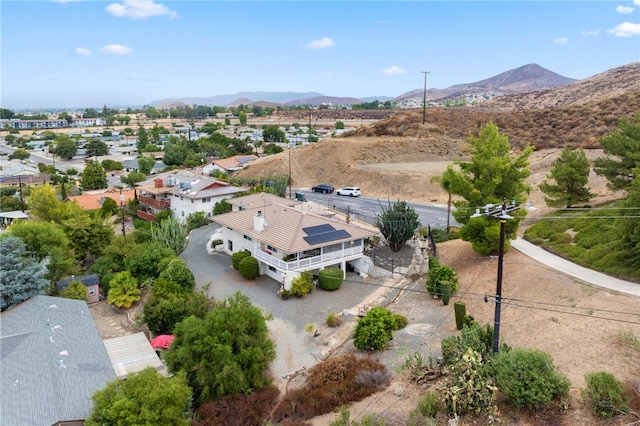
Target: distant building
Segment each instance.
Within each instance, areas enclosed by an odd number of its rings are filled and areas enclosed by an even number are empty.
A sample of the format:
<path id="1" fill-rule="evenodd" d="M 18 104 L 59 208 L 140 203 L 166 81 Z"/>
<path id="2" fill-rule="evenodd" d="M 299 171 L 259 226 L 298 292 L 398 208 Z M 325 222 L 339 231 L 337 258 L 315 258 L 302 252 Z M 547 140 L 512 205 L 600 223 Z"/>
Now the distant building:
<path id="1" fill-rule="evenodd" d="M 91 274 L 78 277 L 72 276 L 56 282 L 56 286 L 58 291 L 62 291 L 69 286 L 71 282 L 76 281 L 80 282 L 86 287 L 87 293 L 87 303 L 95 303 L 100 301 L 99 286 L 100 283 L 98 275 L 94 274 Z"/>
<path id="2" fill-rule="evenodd" d="M 200 175 L 196 175 L 183 170 L 166 172 L 156 175 L 151 179 L 139 183 L 136 188 L 138 192 L 138 200 L 140 204 L 140 209 L 137 213 L 138 217 L 147 220 L 156 221 L 155 215 L 164 210 L 171 210 L 174 218 L 184 223 L 189 215 L 196 212 L 204 212 L 207 217 L 211 217 L 213 208 L 217 202 L 233 197 L 237 194 L 248 190 L 245 188 L 237 187 L 225 182 Z"/>
<path id="3" fill-rule="evenodd" d="M 257 156 L 252 154 L 248 155 L 237 155 L 230 157 L 222 159 L 214 159 L 210 163 L 203 167 L 203 174 L 210 175 L 215 171 L 220 171 L 226 173 L 230 173 L 242 169 L 252 161 L 258 158 Z"/>

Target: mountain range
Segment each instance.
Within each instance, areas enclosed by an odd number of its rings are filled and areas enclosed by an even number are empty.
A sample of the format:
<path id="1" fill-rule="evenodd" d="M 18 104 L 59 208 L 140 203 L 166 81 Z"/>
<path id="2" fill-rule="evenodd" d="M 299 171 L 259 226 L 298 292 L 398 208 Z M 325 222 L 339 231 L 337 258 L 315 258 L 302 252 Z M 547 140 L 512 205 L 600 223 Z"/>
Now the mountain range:
<path id="1" fill-rule="evenodd" d="M 316 92 L 241 92 L 232 94 L 203 97 L 176 98 L 153 101 L 149 105 L 159 108 L 169 108 L 187 105 L 235 106 L 239 105 L 282 106 L 332 104 L 334 105 L 346 105 L 366 102 L 376 99 L 383 102 L 389 99 L 399 104 L 421 101 L 425 94 L 424 89 L 416 89 L 400 95 L 394 98 L 384 97 L 376 97 L 358 98 L 326 96 Z M 490 78 L 471 83 L 459 84 L 443 89 L 431 88 L 426 91 L 426 99 L 430 102 L 441 102 L 446 100 L 463 99 L 473 96 L 496 96 L 520 94 L 567 85 L 577 80 L 559 75 L 536 64 L 529 64 L 507 71 Z"/>

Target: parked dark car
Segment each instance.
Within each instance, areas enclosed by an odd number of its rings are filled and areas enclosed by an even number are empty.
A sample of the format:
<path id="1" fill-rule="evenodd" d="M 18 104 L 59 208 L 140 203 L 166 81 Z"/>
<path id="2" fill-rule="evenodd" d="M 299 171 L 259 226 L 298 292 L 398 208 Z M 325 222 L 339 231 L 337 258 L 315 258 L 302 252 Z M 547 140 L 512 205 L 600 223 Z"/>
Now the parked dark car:
<path id="1" fill-rule="evenodd" d="M 316 192 L 325 193 L 331 193 L 334 191 L 334 187 L 332 185 L 328 184 L 319 184 L 312 187 L 312 191 Z"/>

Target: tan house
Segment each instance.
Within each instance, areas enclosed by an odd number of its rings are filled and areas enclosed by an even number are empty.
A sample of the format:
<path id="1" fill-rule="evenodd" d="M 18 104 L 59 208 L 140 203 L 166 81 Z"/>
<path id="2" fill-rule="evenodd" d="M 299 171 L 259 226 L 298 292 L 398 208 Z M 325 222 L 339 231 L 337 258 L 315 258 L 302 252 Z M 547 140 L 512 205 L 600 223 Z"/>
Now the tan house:
<path id="1" fill-rule="evenodd" d="M 242 203 L 244 208 L 225 214 L 213 216 L 211 220 L 221 225 L 218 237 L 223 241 L 225 252 L 229 254 L 244 250 L 250 252 L 259 262 L 261 274 L 266 275 L 283 284 L 286 289 L 290 289 L 291 281 L 303 272 L 314 272 L 329 267 L 337 267 L 346 273 L 348 264 L 355 272 L 368 272 L 370 262 L 364 253 L 365 240 L 378 234 L 378 230 L 359 226 L 316 213 L 306 212 L 291 205 L 291 201 L 276 197 L 280 203 L 270 197 L 264 197 L 260 202 L 245 196 L 232 200 L 238 206 Z"/>
<path id="2" fill-rule="evenodd" d="M 203 174 L 207 175 L 211 175 L 214 171 L 220 171 L 226 173 L 230 173 L 239 170 L 243 168 L 252 161 L 258 158 L 256 155 L 248 155 L 238 155 L 222 159 L 218 159 L 214 160 L 209 164 L 203 167 Z"/>

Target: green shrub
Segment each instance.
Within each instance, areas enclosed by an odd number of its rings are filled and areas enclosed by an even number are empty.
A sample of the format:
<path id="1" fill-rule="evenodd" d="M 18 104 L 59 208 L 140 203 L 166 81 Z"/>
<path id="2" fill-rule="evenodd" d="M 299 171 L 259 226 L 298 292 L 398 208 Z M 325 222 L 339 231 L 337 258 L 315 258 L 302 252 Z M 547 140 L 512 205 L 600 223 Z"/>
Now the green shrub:
<path id="1" fill-rule="evenodd" d="M 457 291 L 458 287 L 458 280 L 456 272 L 453 268 L 445 265 L 441 265 L 438 259 L 433 256 L 429 256 L 429 271 L 426 284 L 426 289 L 429 294 L 434 295 L 439 295 L 440 291 L 440 281 L 449 281 L 451 284 L 451 293 Z"/>
<path id="2" fill-rule="evenodd" d="M 425 417 L 436 417 L 438 410 L 437 406 L 438 402 L 436 394 L 433 392 L 429 392 L 419 399 L 417 408 L 421 415 Z"/>
<path id="3" fill-rule="evenodd" d="M 612 374 L 604 372 L 596 372 L 585 375 L 586 389 L 581 389 L 581 394 L 586 404 L 594 415 L 603 418 L 610 418 L 619 414 L 627 412 L 628 410 L 624 387 Z"/>
<path id="4" fill-rule="evenodd" d="M 328 327 L 336 327 L 342 324 L 343 320 L 342 315 L 334 312 L 330 312 L 327 316 L 325 321 Z"/>
<path id="5" fill-rule="evenodd" d="M 488 374 L 481 354 L 469 347 L 461 357 L 447 367 L 446 372 L 450 375 L 445 380 L 442 386 L 442 398 L 447 412 L 449 415 L 471 413 L 477 414 L 483 412 L 492 414 L 496 412 L 497 388 Z"/>
<path id="6" fill-rule="evenodd" d="M 361 350 L 381 350 L 386 348 L 388 341 L 392 339 L 392 332 L 397 329 L 396 321 L 392 312 L 385 308 L 381 307 L 374 307 L 368 311 L 364 317 L 359 319 L 354 330 L 353 338 L 355 347 Z"/>
<path id="7" fill-rule="evenodd" d="M 251 256 L 247 256 L 240 261 L 239 268 L 240 275 L 246 279 L 256 279 L 259 275 L 259 264 L 257 259 Z"/>
<path id="8" fill-rule="evenodd" d="M 398 314 L 393 314 L 394 319 L 396 323 L 396 330 L 399 330 L 405 328 L 408 324 L 408 320 L 404 315 Z"/>
<path id="9" fill-rule="evenodd" d="M 341 287 L 344 277 L 343 271 L 341 269 L 333 268 L 327 268 L 319 271 L 318 285 L 321 289 L 331 291 L 337 290 Z"/>
<path id="10" fill-rule="evenodd" d="M 496 381 L 500 390 L 505 394 L 508 403 L 517 409 L 525 407 L 537 409 L 559 397 L 567 394 L 570 383 L 566 377 L 556 370 L 552 358 L 549 354 L 542 351 L 523 348 L 518 348 L 499 352 L 493 360 L 493 367 Z"/>
<path id="11" fill-rule="evenodd" d="M 464 323 L 460 336 L 451 336 L 441 341 L 441 349 L 444 365 L 449 365 L 458 361 L 467 351 L 469 347 L 486 358 L 492 352 L 493 330 L 491 326 L 487 325 L 486 329 L 482 329 L 478 323 L 472 320 L 469 324 Z"/>
<path id="12" fill-rule="evenodd" d="M 303 296 L 310 292 L 312 287 L 312 275 L 308 274 L 301 274 L 300 276 L 293 279 L 291 283 L 291 294 L 295 296 Z"/>
<path id="13" fill-rule="evenodd" d="M 249 252 L 243 250 L 243 251 L 236 252 L 232 254 L 231 258 L 232 262 L 232 266 L 235 270 L 239 270 L 241 260 L 251 255 Z"/>

